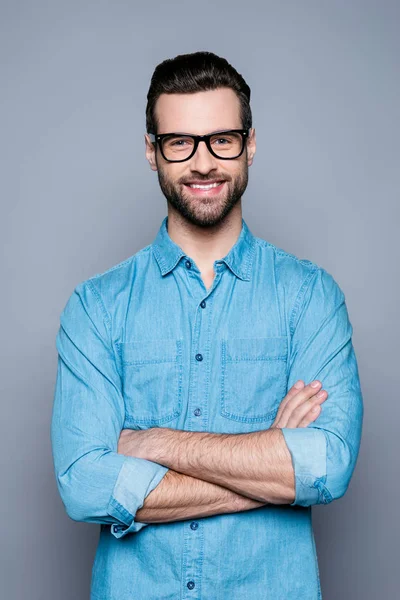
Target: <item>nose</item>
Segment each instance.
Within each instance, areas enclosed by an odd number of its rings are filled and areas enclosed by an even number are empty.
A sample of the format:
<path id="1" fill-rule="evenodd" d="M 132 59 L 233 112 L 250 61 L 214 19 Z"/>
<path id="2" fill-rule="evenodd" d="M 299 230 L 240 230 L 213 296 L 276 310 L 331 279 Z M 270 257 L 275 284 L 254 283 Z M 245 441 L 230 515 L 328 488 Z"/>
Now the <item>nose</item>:
<path id="1" fill-rule="evenodd" d="M 204 141 L 200 141 L 195 154 L 190 161 L 191 170 L 206 174 L 213 169 L 218 168 L 218 164 L 213 156 L 209 151 Z"/>

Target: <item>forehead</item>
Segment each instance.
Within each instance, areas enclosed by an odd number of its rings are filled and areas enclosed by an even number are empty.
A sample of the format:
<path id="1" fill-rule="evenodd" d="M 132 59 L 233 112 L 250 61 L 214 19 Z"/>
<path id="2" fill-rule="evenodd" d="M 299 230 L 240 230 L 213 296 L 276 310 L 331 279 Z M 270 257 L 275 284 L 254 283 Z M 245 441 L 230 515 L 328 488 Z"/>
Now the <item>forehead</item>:
<path id="1" fill-rule="evenodd" d="M 161 94 L 156 103 L 155 110 L 158 121 L 158 133 L 179 132 L 185 132 L 199 135 L 218 130 L 238 128 L 242 128 L 239 98 L 231 88 L 221 88 L 216 90 L 204 91 L 191 94 Z"/>

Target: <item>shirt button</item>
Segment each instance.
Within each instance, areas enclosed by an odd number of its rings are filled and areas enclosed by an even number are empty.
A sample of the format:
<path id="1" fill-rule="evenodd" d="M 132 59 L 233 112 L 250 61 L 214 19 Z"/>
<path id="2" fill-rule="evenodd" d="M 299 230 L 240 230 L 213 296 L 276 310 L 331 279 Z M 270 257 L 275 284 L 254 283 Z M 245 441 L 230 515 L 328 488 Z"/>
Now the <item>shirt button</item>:
<path id="1" fill-rule="evenodd" d="M 196 408 L 194 411 L 194 415 L 196 416 L 200 416 L 201 414 L 201 410 L 200 408 Z"/>
<path id="2" fill-rule="evenodd" d="M 203 300 L 200 304 L 201 307 L 204 308 L 206 307 L 206 302 Z"/>
<path id="3" fill-rule="evenodd" d="M 188 259 L 185 264 L 188 269 L 192 268 L 191 267 L 191 263 Z"/>
<path id="4" fill-rule="evenodd" d="M 198 355 L 197 353 L 195 357 L 197 361 L 202 361 L 203 359 L 203 358 L 202 354 L 199 353 Z"/>
<path id="5" fill-rule="evenodd" d="M 196 530 L 198 527 L 199 526 L 197 522 L 192 522 L 190 525 L 190 526 L 192 530 Z"/>
<path id="6" fill-rule="evenodd" d="M 187 586 L 189 589 L 193 589 L 195 587 L 195 583 L 193 581 L 189 581 L 188 583 L 187 581 Z"/>

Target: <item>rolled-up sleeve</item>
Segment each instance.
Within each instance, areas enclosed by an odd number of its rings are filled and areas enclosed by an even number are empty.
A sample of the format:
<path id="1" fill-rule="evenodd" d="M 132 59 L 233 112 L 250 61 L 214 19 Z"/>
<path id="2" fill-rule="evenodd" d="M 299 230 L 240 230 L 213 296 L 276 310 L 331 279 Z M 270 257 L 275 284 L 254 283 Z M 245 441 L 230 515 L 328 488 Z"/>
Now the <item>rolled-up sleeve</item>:
<path id="1" fill-rule="evenodd" d="M 143 506 L 146 497 L 160 482 L 168 468 L 150 460 L 126 456 L 117 452 L 119 436 L 123 427 L 125 411 L 121 380 L 111 338 L 111 319 L 92 281 L 87 280 L 76 287 L 61 314 L 60 325 L 56 338 L 58 359 L 51 428 L 51 439 L 55 472 L 58 489 L 67 513 L 72 520 L 110 525 L 112 534 L 118 538 L 132 532 L 137 532 L 148 524 L 134 520 L 137 510 Z"/>
<path id="2" fill-rule="evenodd" d="M 291 455 L 295 477 L 295 499 L 292 505 L 308 506 L 318 504 L 326 504 L 343 496 L 349 485 L 356 463 L 360 447 L 364 407 L 357 362 L 352 341 L 352 329 L 343 292 L 332 276 L 322 268 L 317 268 L 309 283 L 298 296 L 290 325 L 292 329 L 290 357 L 288 368 L 288 389 L 300 378 L 307 384 L 316 378 L 322 382 L 322 386 L 328 393 L 328 397 L 323 403 L 319 416 L 306 428 L 282 428 L 282 432 Z"/>

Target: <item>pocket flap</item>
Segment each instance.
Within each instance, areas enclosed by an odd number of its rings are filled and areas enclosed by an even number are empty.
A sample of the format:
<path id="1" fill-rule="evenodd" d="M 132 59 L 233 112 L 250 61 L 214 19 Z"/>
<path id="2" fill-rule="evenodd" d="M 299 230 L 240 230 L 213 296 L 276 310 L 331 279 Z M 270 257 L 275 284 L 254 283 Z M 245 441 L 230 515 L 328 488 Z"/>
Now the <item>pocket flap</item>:
<path id="1" fill-rule="evenodd" d="M 250 360 L 248 361 L 267 360 L 287 360 L 288 348 L 287 341 L 287 337 L 283 336 L 278 337 L 256 338 L 233 338 L 222 340 L 222 347 L 224 355 L 226 361 L 232 362 Z"/>
<path id="2" fill-rule="evenodd" d="M 174 339 L 157 339 L 145 340 L 141 339 L 116 344 L 117 348 L 122 364 L 127 365 L 155 363 L 173 362 L 177 361 L 182 350 L 182 341 Z"/>

